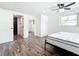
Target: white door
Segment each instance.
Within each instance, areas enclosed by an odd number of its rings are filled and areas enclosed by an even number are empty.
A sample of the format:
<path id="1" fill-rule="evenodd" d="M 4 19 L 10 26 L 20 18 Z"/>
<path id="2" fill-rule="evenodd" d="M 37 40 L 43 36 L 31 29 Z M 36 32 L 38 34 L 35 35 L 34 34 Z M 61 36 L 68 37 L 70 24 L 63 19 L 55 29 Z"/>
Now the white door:
<path id="1" fill-rule="evenodd" d="M 4 11 L 1 12 L 0 10 L 0 44 L 3 43 L 11 41 L 13 41 L 13 28 L 12 30 L 13 26 L 13 15 L 12 17 L 11 13 Z"/>
<path id="2" fill-rule="evenodd" d="M 48 20 L 48 16 L 46 15 L 41 15 L 41 36 L 46 36 L 48 32 L 47 31 Z"/>
<path id="3" fill-rule="evenodd" d="M 29 30 L 30 32 L 34 32 L 34 19 L 30 19 L 32 20 L 29 20 Z"/>

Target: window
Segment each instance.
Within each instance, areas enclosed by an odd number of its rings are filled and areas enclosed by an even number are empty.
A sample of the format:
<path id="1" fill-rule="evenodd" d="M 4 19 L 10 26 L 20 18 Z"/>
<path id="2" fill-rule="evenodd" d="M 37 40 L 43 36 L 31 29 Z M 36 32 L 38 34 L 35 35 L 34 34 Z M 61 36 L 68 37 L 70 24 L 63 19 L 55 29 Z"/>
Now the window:
<path id="1" fill-rule="evenodd" d="M 77 25 L 77 15 L 70 15 L 72 16 L 67 16 L 61 17 L 61 25 Z"/>

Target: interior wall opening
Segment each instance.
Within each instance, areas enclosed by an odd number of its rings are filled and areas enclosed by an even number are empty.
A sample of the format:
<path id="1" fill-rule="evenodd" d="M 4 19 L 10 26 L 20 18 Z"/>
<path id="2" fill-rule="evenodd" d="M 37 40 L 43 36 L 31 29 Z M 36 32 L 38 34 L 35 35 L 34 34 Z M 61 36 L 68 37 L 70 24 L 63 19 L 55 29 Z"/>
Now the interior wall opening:
<path id="1" fill-rule="evenodd" d="M 14 15 L 13 20 L 13 32 L 14 40 L 18 40 L 17 39 L 18 36 L 23 38 L 24 34 L 24 17 L 20 15 Z"/>

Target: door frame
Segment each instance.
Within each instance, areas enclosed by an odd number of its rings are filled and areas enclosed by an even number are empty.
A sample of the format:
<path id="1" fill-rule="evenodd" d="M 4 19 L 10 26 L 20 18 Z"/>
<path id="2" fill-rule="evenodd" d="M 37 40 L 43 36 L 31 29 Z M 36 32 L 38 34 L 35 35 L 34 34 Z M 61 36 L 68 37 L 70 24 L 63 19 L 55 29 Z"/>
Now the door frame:
<path id="1" fill-rule="evenodd" d="M 23 19 L 23 24 L 24 22 L 24 16 L 22 15 L 13 15 L 13 18 L 16 17 L 17 17 L 17 35 L 16 37 L 21 34 L 18 33 L 22 31 L 19 31 L 19 29 L 22 29 L 18 27 L 19 26 L 18 22 L 20 19 L 21 23 Z M 15 40 L 14 32 L 14 18 L 13 20 L 13 40 Z M 21 37 L 24 37 L 24 24 L 21 25 L 23 25 L 23 32 L 22 30 L 23 36 Z M 21 16 L 22 18 L 21 20 L 20 18 Z"/>

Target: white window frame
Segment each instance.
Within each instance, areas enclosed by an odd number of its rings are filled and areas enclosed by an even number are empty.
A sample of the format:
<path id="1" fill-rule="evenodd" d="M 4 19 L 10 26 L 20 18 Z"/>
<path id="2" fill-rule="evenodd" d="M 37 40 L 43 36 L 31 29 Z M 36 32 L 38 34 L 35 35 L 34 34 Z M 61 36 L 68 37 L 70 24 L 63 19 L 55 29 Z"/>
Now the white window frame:
<path id="1" fill-rule="evenodd" d="M 77 15 L 75 14 L 74 15 L 65 16 L 61 17 L 60 22 L 60 24 L 65 26 L 76 26 L 77 25 Z M 71 17 L 74 17 L 73 19 Z M 75 18 L 75 19 L 74 18 Z"/>

